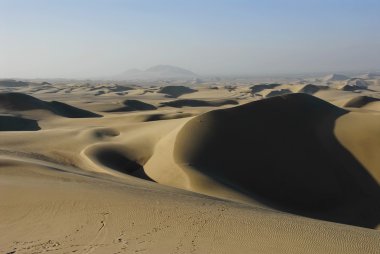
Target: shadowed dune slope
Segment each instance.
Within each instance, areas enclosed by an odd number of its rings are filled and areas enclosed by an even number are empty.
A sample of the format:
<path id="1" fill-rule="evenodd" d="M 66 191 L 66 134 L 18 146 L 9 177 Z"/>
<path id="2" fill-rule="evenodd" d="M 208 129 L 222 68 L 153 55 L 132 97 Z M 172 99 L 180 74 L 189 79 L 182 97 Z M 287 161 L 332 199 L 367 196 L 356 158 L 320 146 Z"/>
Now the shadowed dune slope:
<path id="1" fill-rule="evenodd" d="M 281 89 L 277 90 L 272 90 L 272 91 L 270 90 L 264 91 L 262 95 L 263 95 L 267 98 L 272 97 L 279 96 L 287 94 L 292 93 L 292 91 L 288 89 Z"/>
<path id="2" fill-rule="evenodd" d="M 250 87 L 251 93 L 258 93 L 266 89 L 274 89 L 276 87 L 280 86 L 281 84 L 274 83 L 272 84 L 261 84 L 255 85 Z"/>
<path id="3" fill-rule="evenodd" d="M 158 92 L 158 93 L 162 93 L 168 95 L 166 96 L 171 97 L 175 98 L 180 96 L 184 94 L 192 93 L 197 91 L 197 90 L 184 86 L 164 86 L 166 87 L 162 87 Z"/>
<path id="4" fill-rule="evenodd" d="M 219 107 L 225 105 L 237 105 L 238 103 L 237 101 L 233 100 L 219 100 L 209 101 L 190 99 L 179 99 L 181 100 L 177 100 L 166 102 L 161 103 L 162 106 L 168 106 L 177 108 L 186 107 Z"/>
<path id="5" fill-rule="evenodd" d="M 27 82 L 18 81 L 10 79 L 5 79 L 7 80 L 0 80 L 0 87 L 25 87 L 29 85 Z"/>
<path id="6" fill-rule="evenodd" d="M 298 93 L 302 93 L 313 94 L 321 90 L 325 90 L 326 88 L 311 84 L 308 84 L 304 86 L 298 91 Z"/>
<path id="7" fill-rule="evenodd" d="M 129 99 L 124 101 L 123 100 L 123 105 L 125 105 L 125 106 L 118 108 L 110 110 L 105 111 L 107 112 L 124 112 L 139 111 L 152 110 L 156 110 L 157 108 L 153 105 L 137 100 L 133 100 Z"/>
<path id="8" fill-rule="evenodd" d="M 142 121 L 147 122 L 165 120 L 169 120 L 185 118 L 193 116 L 193 114 L 189 113 L 170 113 L 166 114 L 155 114 L 147 115 L 142 117 Z"/>
<path id="9" fill-rule="evenodd" d="M 232 108 L 211 111 L 190 120 L 178 134 L 173 154 L 178 164 L 184 164 L 242 192 L 250 195 L 255 199 L 274 208 L 310 217 L 366 227 L 376 227 L 380 220 L 379 197 L 379 186 L 369 174 L 337 140 L 333 133 L 335 120 L 348 112 L 311 95 L 296 93 L 253 102 Z"/>
<path id="10" fill-rule="evenodd" d="M 127 151 L 122 147 L 115 145 L 96 145 L 87 149 L 86 149 L 84 153 L 89 159 L 95 163 L 113 170 L 129 175 L 147 180 L 152 180 L 145 173 L 141 162 L 139 163 L 138 159 L 134 158 L 135 156 Z"/>
<path id="11" fill-rule="evenodd" d="M 41 100 L 29 95 L 21 93 L 0 93 L 0 110 L 11 111 L 22 111 L 39 109 L 40 110 L 45 110 L 60 116 L 71 118 L 83 118 L 100 117 L 102 116 L 89 111 L 74 107 L 70 105 L 56 101 L 48 102 Z"/>
<path id="12" fill-rule="evenodd" d="M 40 128 L 36 120 L 26 119 L 20 117 L 8 116 L 0 116 L 0 131 L 31 131 L 40 130 Z"/>
<path id="13" fill-rule="evenodd" d="M 358 96 L 354 98 L 353 98 L 347 102 L 344 106 L 346 107 L 350 107 L 359 108 L 364 106 L 368 104 L 368 103 L 380 101 L 380 99 L 367 96 Z"/>

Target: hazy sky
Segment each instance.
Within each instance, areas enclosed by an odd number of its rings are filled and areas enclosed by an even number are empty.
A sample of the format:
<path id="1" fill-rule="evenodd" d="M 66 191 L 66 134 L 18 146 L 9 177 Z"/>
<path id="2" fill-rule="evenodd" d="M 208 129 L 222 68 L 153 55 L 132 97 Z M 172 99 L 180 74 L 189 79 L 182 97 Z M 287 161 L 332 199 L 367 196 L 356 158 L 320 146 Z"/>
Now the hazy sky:
<path id="1" fill-rule="evenodd" d="M 0 0 L 0 77 L 61 77 L 74 78 L 93 77 L 116 74 L 131 68 L 139 68 L 144 69 L 156 64 L 167 64 L 180 66 L 201 74 L 265 74 L 357 70 L 380 70 L 380 0 L 374 0 L 176 0 Z"/>

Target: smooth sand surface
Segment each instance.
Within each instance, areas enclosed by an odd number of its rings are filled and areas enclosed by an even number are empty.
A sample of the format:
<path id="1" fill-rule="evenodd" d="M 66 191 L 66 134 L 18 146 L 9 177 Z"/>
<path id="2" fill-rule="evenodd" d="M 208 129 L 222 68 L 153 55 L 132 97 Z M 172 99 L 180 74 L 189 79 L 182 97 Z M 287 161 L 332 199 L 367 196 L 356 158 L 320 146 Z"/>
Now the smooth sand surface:
<path id="1" fill-rule="evenodd" d="M 104 84 L 42 84 L 8 81 L 0 89 L 0 253 L 379 253 L 380 247 L 380 156 L 380 107 L 377 101 L 368 98 L 377 98 L 378 94 L 375 89 L 355 91 L 342 90 L 339 84 L 326 85 L 310 84 L 260 84 L 255 88 L 252 84 L 226 85 L 226 81 L 211 85 L 169 87 Z M 284 90 L 289 94 L 275 95 Z"/>

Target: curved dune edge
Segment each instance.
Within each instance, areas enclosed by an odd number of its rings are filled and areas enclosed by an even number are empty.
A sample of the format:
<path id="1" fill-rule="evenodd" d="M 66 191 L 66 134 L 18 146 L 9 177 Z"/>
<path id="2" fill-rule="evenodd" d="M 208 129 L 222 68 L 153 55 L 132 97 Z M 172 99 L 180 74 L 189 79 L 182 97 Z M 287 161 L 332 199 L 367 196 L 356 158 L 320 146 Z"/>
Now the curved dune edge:
<path id="1" fill-rule="evenodd" d="M 183 126 L 191 119 L 187 119 L 183 121 L 180 126 L 172 131 L 158 142 L 151 157 L 144 166 L 145 171 L 152 179 L 158 183 L 207 195 L 214 197 L 250 204 L 254 204 L 262 207 L 262 205 L 245 195 L 229 187 L 222 184 L 184 164 L 178 163 L 173 156 L 178 133 L 182 130 Z"/>
<path id="2" fill-rule="evenodd" d="M 132 151 L 123 145 L 119 144 L 96 144 L 88 147 L 82 151 L 81 155 L 89 160 L 93 165 L 96 168 L 101 172 L 107 173 L 115 176 L 119 176 L 122 174 L 128 175 L 150 181 L 153 180 L 145 174 L 143 166 L 144 162 L 149 158 L 139 157 L 142 155 L 137 155 L 132 149 Z M 103 169 L 107 168 L 108 170 Z"/>
<path id="3" fill-rule="evenodd" d="M 380 186 L 380 158 L 377 151 L 380 149 L 380 113 L 369 113 L 363 114 L 356 112 L 351 112 L 337 119 L 334 133 L 342 145 L 351 152 L 360 163 L 366 168 L 368 172 L 377 182 Z"/>

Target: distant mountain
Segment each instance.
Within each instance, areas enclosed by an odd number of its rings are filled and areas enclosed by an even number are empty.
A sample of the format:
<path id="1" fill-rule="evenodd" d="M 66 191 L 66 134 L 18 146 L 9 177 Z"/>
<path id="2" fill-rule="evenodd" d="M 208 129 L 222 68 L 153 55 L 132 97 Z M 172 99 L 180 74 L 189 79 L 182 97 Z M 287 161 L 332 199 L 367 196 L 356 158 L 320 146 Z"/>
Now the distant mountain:
<path id="1" fill-rule="evenodd" d="M 153 80 L 176 79 L 183 79 L 188 80 L 193 79 L 198 77 L 198 75 L 188 70 L 179 67 L 167 65 L 158 65 L 149 68 L 145 70 L 141 70 L 135 69 L 128 70 L 118 75 L 112 76 L 107 79 L 120 80 Z"/>

